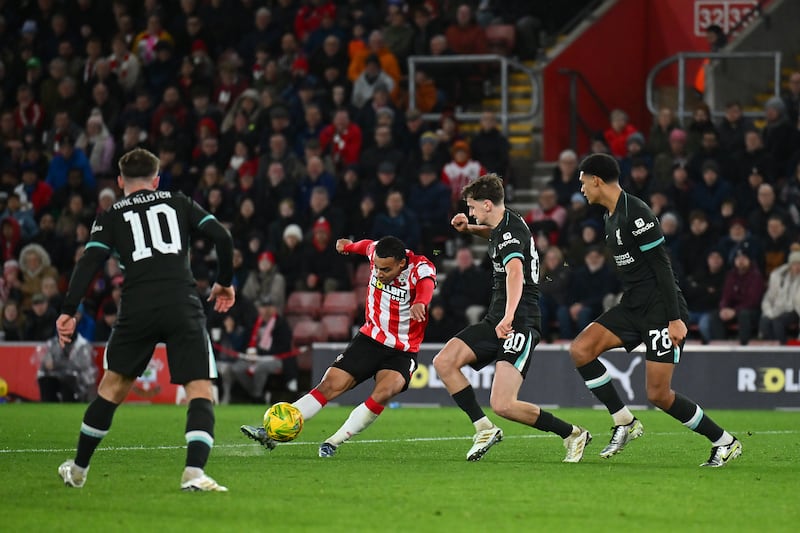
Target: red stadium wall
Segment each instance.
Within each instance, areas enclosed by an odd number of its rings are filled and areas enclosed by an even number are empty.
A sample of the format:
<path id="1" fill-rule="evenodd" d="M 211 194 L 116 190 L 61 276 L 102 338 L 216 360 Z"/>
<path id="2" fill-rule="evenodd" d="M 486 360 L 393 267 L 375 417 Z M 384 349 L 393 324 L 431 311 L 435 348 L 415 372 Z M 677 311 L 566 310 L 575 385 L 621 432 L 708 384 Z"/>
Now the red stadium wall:
<path id="1" fill-rule="evenodd" d="M 734 25 L 742 14 L 750 11 L 757 0 L 679 0 L 661 1 L 639 0 L 619 0 L 575 41 L 546 67 L 543 72 L 544 92 L 543 110 L 544 144 L 543 156 L 545 160 L 556 160 L 559 152 L 569 145 L 569 116 L 570 110 L 568 77 L 558 74 L 559 69 L 571 69 L 580 71 L 609 109 L 620 108 L 629 113 L 632 123 L 646 133 L 651 123 L 645 100 L 645 84 L 648 72 L 660 61 L 681 51 L 705 51 L 709 48 L 702 30 L 710 24 L 719 23 L 726 30 Z M 595 130 L 606 129 L 609 120 L 584 89 L 578 89 L 578 110 L 588 125 Z M 671 69 L 657 79 L 658 84 L 675 85 L 678 71 Z M 578 151 L 585 152 L 588 148 L 588 137 L 578 128 Z M 686 70 L 693 74 L 700 62 Z"/>
<path id="2" fill-rule="evenodd" d="M 41 362 L 36 352 L 37 343 L 11 343 L 0 345 L 0 375 L 9 385 L 9 394 L 31 401 L 38 401 L 40 397 L 37 379 L 37 371 Z M 171 384 L 167 364 L 165 346 L 159 345 L 155 350 L 153 357 L 144 375 L 137 379 L 130 394 L 126 399 L 127 402 L 174 403 L 178 400 L 178 386 Z M 96 360 L 98 368 L 102 371 L 103 346 L 96 347 Z"/>

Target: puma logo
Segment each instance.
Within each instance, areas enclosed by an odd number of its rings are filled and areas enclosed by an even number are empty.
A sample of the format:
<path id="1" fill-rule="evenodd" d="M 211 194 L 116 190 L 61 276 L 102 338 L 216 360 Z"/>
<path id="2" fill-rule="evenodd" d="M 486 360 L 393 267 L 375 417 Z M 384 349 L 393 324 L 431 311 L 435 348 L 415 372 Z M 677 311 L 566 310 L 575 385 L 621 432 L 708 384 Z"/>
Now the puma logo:
<path id="1" fill-rule="evenodd" d="M 623 389 L 627 394 L 629 402 L 634 399 L 634 392 L 631 385 L 631 376 L 635 368 L 640 364 L 642 360 L 641 356 L 636 356 L 631 362 L 627 370 L 623 372 L 615 367 L 614 365 L 604 358 L 600 357 L 598 359 L 603 363 L 606 368 L 608 373 L 612 379 L 619 381 Z"/>

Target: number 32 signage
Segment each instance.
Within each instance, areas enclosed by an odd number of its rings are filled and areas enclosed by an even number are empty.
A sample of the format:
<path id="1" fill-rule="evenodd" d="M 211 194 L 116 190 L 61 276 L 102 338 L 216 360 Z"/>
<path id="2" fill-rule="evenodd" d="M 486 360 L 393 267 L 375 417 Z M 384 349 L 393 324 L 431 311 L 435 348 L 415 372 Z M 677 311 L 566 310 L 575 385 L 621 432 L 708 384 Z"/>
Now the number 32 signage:
<path id="1" fill-rule="evenodd" d="M 696 36 L 703 36 L 707 27 L 712 25 L 716 25 L 722 28 L 723 32 L 727 35 L 738 24 L 744 19 L 748 18 L 758 4 L 758 0 L 696 0 L 694 7 L 694 32 Z"/>

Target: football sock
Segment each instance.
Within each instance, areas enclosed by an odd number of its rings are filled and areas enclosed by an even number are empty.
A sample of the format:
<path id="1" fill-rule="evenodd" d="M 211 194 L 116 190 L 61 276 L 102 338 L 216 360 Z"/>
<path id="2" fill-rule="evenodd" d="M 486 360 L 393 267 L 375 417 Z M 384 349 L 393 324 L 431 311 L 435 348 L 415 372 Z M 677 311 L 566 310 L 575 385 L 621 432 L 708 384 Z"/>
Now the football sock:
<path id="1" fill-rule="evenodd" d="M 726 432 L 704 413 L 703 409 L 693 401 L 678 393 L 675 393 L 675 399 L 671 407 L 665 411 L 668 414 L 679 421 L 685 426 L 697 433 L 704 435 L 716 446 L 718 441 L 722 444 L 729 444 L 734 438 L 727 433 L 728 440 L 722 440 L 726 436 Z"/>
<path id="2" fill-rule="evenodd" d="M 491 428 L 493 425 L 488 419 L 479 405 L 473 389 L 471 385 L 468 385 L 464 388 L 451 396 L 460 409 L 466 413 L 475 426 L 476 430 L 487 429 Z"/>
<path id="3" fill-rule="evenodd" d="M 621 400 L 618 393 L 611 382 L 611 378 L 605 366 L 600 360 L 596 359 L 585 365 L 577 368 L 578 371 L 586 385 L 599 401 L 604 404 L 614 419 L 614 425 L 624 425 L 629 423 L 633 420 L 633 416 Z"/>
<path id="4" fill-rule="evenodd" d="M 315 388 L 292 404 L 295 407 L 300 411 L 303 417 L 304 421 L 309 419 L 316 415 L 327 403 L 326 398 Z"/>
<path id="5" fill-rule="evenodd" d="M 185 439 L 187 443 L 186 467 L 191 467 L 203 469 L 207 461 L 214 442 L 214 425 L 215 419 L 212 402 L 204 398 L 196 398 L 190 401 L 187 412 Z"/>
<path id="6" fill-rule="evenodd" d="M 533 425 L 533 427 L 542 431 L 557 433 L 562 438 L 566 438 L 570 436 L 573 430 L 573 425 L 562 420 L 556 417 L 551 413 L 543 410 L 541 410 L 539 416 Z"/>
<path id="7" fill-rule="evenodd" d="M 101 441 L 106 435 L 111 425 L 114 413 L 118 405 L 99 396 L 91 402 L 86 411 L 81 426 L 76 456 L 74 460 L 77 466 L 84 469 L 88 467 L 91 458 L 95 450 Z"/>
<path id="8" fill-rule="evenodd" d="M 369 397 L 366 401 L 360 404 L 355 408 L 351 412 L 348 418 L 335 434 L 324 441 L 337 447 L 350 438 L 367 428 L 370 424 L 374 422 L 384 409 L 384 406 L 379 404 Z"/>

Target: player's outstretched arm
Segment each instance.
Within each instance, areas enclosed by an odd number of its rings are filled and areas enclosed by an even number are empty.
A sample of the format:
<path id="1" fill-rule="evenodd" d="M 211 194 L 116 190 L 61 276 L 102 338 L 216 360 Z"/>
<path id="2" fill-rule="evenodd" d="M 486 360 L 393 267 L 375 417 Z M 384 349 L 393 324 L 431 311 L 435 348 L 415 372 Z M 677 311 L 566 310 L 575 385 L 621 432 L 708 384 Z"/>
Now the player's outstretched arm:
<path id="1" fill-rule="evenodd" d="M 462 233 L 469 233 L 483 238 L 488 240 L 491 232 L 491 227 L 483 225 L 469 224 L 469 221 L 467 217 L 464 213 L 458 213 L 451 219 L 451 225 L 458 231 Z"/>
<path id="2" fill-rule="evenodd" d="M 355 242 L 349 239 L 338 239 L 336 243 L 336 251 L 343 255 L 347 255 L 353 253 L 366 256 L 368 251 L 369 247 L 374 241 L 366 239 Z"/>

